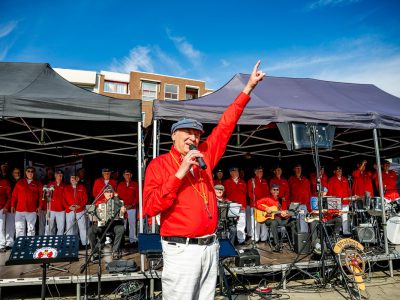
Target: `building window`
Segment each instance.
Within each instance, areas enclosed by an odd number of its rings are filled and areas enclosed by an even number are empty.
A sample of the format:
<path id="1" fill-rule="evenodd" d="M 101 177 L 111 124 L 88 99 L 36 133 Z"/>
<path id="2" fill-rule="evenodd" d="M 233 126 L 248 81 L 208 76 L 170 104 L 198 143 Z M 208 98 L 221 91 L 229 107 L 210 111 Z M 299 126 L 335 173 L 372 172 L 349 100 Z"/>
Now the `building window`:
<path id="1" fill-rule="evenodd" d="M 128 83 L 111 81 L 105 81 L 104 84 L 104 90 L 105 92 L 123 94 L 128 94 Z"/>
<path id="2" fill-rule="evenodd" d="M 186 98 L 187 100 L 196 99 L 199 97 L 198 92 L 200 90 L 196 89 L 198 88 L 186 87 Z"/>
<path id="3" fill-rule="evenodd" d="M 165 94 L 164 96 L 165 100 L 178 100 L 178 87 L 177 85 L 169 84 L 165 84 Z"/>
<path id="4" fill-rule="evenodd" d="M 142 100 L 153 100 L 157 98 L 157 87 L 158 83 L 146 82 L 142 82 Z"/>

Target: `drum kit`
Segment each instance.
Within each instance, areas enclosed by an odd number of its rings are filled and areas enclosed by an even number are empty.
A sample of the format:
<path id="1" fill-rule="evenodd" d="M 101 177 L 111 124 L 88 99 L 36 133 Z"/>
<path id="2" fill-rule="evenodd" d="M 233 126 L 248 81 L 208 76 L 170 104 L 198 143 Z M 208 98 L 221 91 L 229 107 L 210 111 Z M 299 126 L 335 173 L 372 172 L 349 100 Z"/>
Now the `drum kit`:
<path id="1" fill-rule="evenodd" d="M 353 196 L 345 199 L 351 202 L 350 207 L 352 211 L 352 222 L 353 230 L 357 232 L 357 237 L 361 243 L 362 242 L 371 241 L 367 238 L 364 238 L 361 233 L 367 232 L 366 229 L 369 229 L 369 234 L 372 229 L 375 229 L 376 238 L 371 239 L 376 243 L 381 241 L 381 233 L 380 226 L 382 223 L 382 215 L 385 214 L 387 221 L 387 237 L 390 243 L 395 244 L 400 244 L 400 198 L 391 201 L 385 198 L 384 199 L 383 204 L 380 197 L 370 197 L 366 196 L 362 197 L 357 196 Z"/>

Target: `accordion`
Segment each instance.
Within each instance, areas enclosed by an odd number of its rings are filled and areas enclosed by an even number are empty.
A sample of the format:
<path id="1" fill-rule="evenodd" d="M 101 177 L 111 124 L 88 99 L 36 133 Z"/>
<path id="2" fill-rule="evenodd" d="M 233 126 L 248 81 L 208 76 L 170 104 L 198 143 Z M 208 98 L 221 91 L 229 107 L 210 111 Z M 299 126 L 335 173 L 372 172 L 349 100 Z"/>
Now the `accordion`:
<path id="1" fill-rule="evenodd" d="M 124 202 L 115 196 L 114 198 L 110 198 L 106 203 L 102 203 L 97 206 L 95 216 L 96 214 L 97 218 L 98 226 L 103 226 L 110 220 L 119 220 L 124 219 L 124 213 L 121 212 L 121 208 L 124 204 Z"/>

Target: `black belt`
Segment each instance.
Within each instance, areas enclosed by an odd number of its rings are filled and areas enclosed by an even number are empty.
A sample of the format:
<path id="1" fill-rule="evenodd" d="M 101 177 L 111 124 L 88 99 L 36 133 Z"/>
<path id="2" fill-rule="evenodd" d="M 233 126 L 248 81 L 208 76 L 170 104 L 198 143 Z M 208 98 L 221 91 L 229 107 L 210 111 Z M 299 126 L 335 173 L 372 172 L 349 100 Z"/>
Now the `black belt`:
<path id="1" fill-rule="evenodd" d="M 205 237 L 193 238 L 189 238 L 173 236 L 166 236 L 161 238 L 165 241 L 177 243 L 186 244 L 186 243 L 190 244 L 205 245 L 209 245 L 214 243 L 216 239 L 216 235 L 212 235 Z"/>

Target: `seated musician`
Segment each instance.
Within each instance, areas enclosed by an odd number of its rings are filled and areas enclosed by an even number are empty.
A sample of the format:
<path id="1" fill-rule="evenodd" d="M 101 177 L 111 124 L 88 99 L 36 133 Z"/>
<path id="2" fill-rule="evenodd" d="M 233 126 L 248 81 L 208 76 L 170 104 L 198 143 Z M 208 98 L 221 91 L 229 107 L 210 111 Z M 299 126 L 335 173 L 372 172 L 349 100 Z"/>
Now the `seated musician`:
<path id="1" fill-rule="evenodd" d="M 340 233 L 342 226 L 341 211 L 336 209 L 328 209 L 323 211 L 323 217 L 322 222 L 328 225 L 332 225 L 333 229 L 332 233 L 337 237 Z M 319 234 L 315 228 L 318 222 L 313 222 L 318 220 L 319 218 L 318 202 L 311 203 L 312 212 L 311 210 L 310 214 L 311 218 L 309 218 L 310 226 L 312 234 L 312 244 L 315 248 L 316 241 L 319 235 Z M 327 187 L 321 187 L 321 196 L 325 196 L 329 193 Z"/>
<path id="2" fill-rule="evenodd" d="M 278 226 L 285 226 L 286 228 L 290 227 L 293 236 L 295 232 L 296 228 L 296 221 L 291 219 L 291 216 L 287 210 L 286 211 L 287 207 L 282 207 L 281 200 L 278 195 L 279 195 L 279 185 L 273 183 L 270 188 L 270 196 L 262 198 L 256 201 L 256 209 L 266 212 L 265 217 L 266 219 L 265 224 L 269 227 L 272 234 L 274 240 L 273 249 L 274 252 L 280 252 L 281 248 L 281 242 L 278 236 Z"/>
<path id="3" fill-rule="evenodd" d="M 233 217 L 235 218 L 227 218 L 227 222 L 226 227 L 228 231 L 228 237 L 232 244 L 234 244 L 237 232 L 236 226 L 238 217 Z M 225 189 L 223 185 L 222 184 L 218 184 L 214 186 L 217 202 L 218 203 L 226 203 L 226 202 L 230 203 L 231 201 L 224 197 L 224 193 Z"/>
<path id="4" fill-rule="evenodd" d="M 114 239 L 112 248 L 113 252 L 112 255 L 113 259 L 120 259 L 122 255 L 121 247 L 123 241 L 125 228 L 124 227 L 124 219 L 117 219 L 113 220 L 111 218 L 102 226 L 98 226 L 98 222 L 93 222 L 88 232 L 88 236 L 93 253 L 94 253 L 92 259 L 96 261 L 99 257 L 99 250 L 101 247 L 95 247 L 97 243 L 98 238 L 102 236 L 104 232 L 107 228 L 110 222 L 112 222 L 107 232 L 114 233 Z M 112 199 L 119 200 L 118 197 L 114 196 L 114 191 L 111 186 L 107 186 L 104 190 L 104 198 L 101 198 L 95 203 L 97 211 L 99 205 L 102 203 L 106 203 Z M 120 209 L 120 213 L 126 213 L 126 209 L 124 205 Z M 119 212 L 117 215 L 119 216 Z"/>

